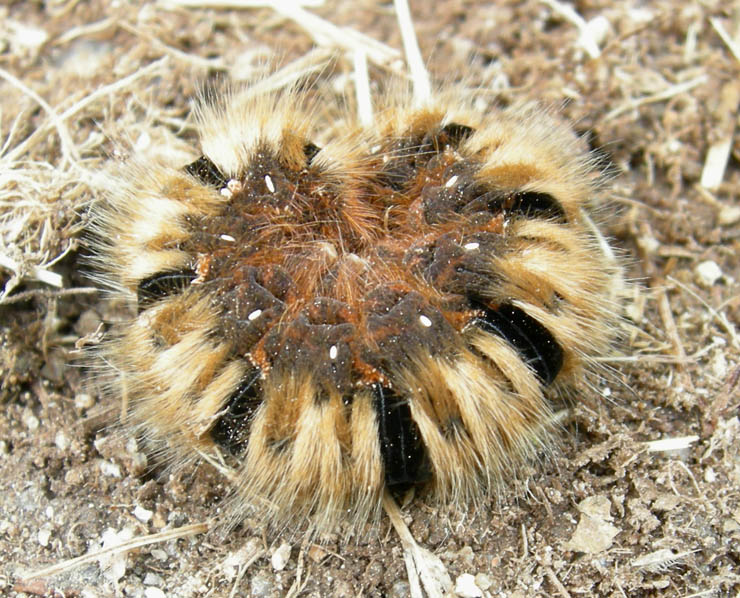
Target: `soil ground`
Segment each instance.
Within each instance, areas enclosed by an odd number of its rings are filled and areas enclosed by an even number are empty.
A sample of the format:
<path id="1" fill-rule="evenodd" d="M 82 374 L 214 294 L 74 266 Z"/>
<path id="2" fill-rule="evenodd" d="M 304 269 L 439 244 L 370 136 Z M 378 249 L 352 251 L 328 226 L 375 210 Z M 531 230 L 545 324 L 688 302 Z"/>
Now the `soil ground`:
<path id="1" fill-rule="evenodd" d="M 740 339 L 740 147 L 736 141 L 740 92 L 740 6 L 721 0 L 696 3 L 583 0 L 573 6 L 594 33 L 600 56 L 590 56 L 579 44 L 579 28 L 551 2 L 411 1 L 422 52 L 435 79 L 489 90 L 496 104 L 532 99 L 557 108 L 612 166 L 611 205 L 604 215 L 606 231 L 623 254 L 635 289 L 627 304 L 621 356 L 607 361 L 612 371 L 582 392 L 563 424 L 562 444 L 554 458 L 533 468 L 524 488 L 503 489 L 500 497 L 478 512 L 439 511 L 416 496 L 403 510 L 415 540 L 441 558 L 454 582 L 473 581 L 483 595 L 494 597 L 576 596 L 634 597 L 740 596 Z M 124 148 L 168 155 L 184 164 L 197 142 L 188 109 L 198 82 L 219 76 L 247 82 L 264 73 L 265 64 L 315 56 L 314 41 L 302 24 L 271 9 L 186 8 L 132 1 L 59 0 L 47 2 L 3 2 L 0 11 L 0 280 L 4 290 L 0 310 L 0 594 L 14 596 L 329 596 L 402 597 L 410 595 L 400 542 L 385 518 L 379 529 L 347 544 L 329 536 L 320 544 L 293 543 L 283 568 L 274 555 L 285 539 L 264 537 L 259 521 L 250 521 L 222 539 L 197 534 L 144 546 L 103 564 L 99 560 L 33 580 L 30 573 L 123 539 L 204 522 L 217 515 L 228 484 L 206 464 L 170 475 L 112 428 L 116 407 L 101 400 L 79 360 L 79 338 L 91 343 L 121 311 L 85 278 L 80 239 L 100 182 L 94 177 Z M 326 3 L 307 9 L 335 25 L 364 34 L 398 51 L 402 46 L 391 3 L 369 1 Z M 326 47 L 338 57 L 320 77 L 351 97 L 351 63 L 330 43 Z M 374 90 L 403 62 L 382 50 L 369 66 Z M 63 274 L 63 290 L 49 284 L 48 272 Z"/>

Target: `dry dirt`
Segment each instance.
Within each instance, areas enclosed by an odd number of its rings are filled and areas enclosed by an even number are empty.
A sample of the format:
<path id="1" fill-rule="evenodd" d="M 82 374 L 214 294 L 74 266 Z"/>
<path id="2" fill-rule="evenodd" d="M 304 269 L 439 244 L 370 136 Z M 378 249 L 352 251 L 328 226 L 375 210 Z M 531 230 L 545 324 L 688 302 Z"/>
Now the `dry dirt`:
<path id="1" fill-rule="evenodd" d="M 422 51 L 435 78 L 487 89 L 498 104 L 532 98 L 559 109 L 613 167 L 613 209 L 605 215 L 607 232 L 626 257 L 635 292 L 628 304 L 621 358 L 607 361 L 614 371 L 578 401 L 564 423 L 563 444 L 556 457 L 532 470 L 526 489 L 504 489 L 499 500 L 478 512 L 439 512 L 417 496 L 403 511 L 415 540 L 440 557 L 454 582 L 472 581 L 488 597 L 581 596 L 740 596 L 740 383 L 740 342 L 736 328 L 740 313 L 740 149 L 736 135 L 740 94 L 740 5 L 722 0 L 698 2 L 581 0 L 573 7 L 593 28 L 601 53 L 593 58 L 578 45 L 579 28 L 547 2 L 414 1 L 411 8 Z M 335 596 L 410 596 L 400 542 L 388 523 L 347 545 L 329 536 L 320 546 L 295 542 L 281 571 L 272 556 L 284 539 L 264 537 L 257 520 L 222 538 L 197 534 L 141 547 L 104 564 L 97 559 L 53 576 L 30 579 L 34 571 L 87 553 L 128 535 L 141 536 L 204 522 L 217 513 L 228 486 L 209 465 L 171 475 L 108 427 L 116 413 L 85 382 L 89 372 L 79 366 L 78 338 L 92 343 L 121 312 L 84 277 L 82 234 L 100 182 L 96 175 L 117 152 L 134 151 L 168 154 L 184 163 L 196 142 L 188 108 L 198 82 L 211 78 L 254 79 L 275 56 L 282 65 L 311 53 L 314 43 L 303 24 L 269 9 L 171 8 L 159 3 L 84 0 L 4 1 L 0 9 L 0 284 L 4 289 L 0 309 L 0 594 L 14 596 Z M 327 21 L 360 32 L 400 51 L 402 46 L 391 3 L 362 0 L 307 8 Z M 330 39 L 324 46 L 339 57 L 320 76 L 342 93 L 351 88 L 351 63 Z M 403 64 L 380 53 L 370 66 L 374 89 Z M 719 171 L 720 180 L 701 179 L 706 162 Z M 63 289 L 53 287 L 54 273 L 63 275 Z M 723 144 L 731 149 L 724 171 Z"/>

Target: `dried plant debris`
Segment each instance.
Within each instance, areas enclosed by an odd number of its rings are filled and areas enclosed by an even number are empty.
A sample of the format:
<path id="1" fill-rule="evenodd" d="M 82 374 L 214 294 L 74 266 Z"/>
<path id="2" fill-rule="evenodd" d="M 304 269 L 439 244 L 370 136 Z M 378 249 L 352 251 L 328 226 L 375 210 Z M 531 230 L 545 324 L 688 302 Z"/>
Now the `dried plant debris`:
<path id="1" fill-rule="evenodd" d="M 740 12 L 724 1 L 676 5 L 674 1 L 569 3 L 560 1 L 412 3 L 410 16 L 431 80 L 465 86 L 499 107 L 538 100 L 572 121 L 606 166 L 620 210 L 596 215 L 627 264 L 631 288 L 620 356 L 603 361 L 609 372 L 590 381 L 580 401 L 558 416 L 563 446 L 545 463 L 531 467 L 520 486 L 502 489 L 496 499 L 478 509 L 441 509 L 410 496 L 398 516 L 410 535 L 400 542 L 387 517 L 345 542 L 340 532 L 304 544 L 264 535 L 261 520 L 250 518 L 221 538 L 201 533 L 219 514 L 229 487 L 216 462 L 171 471 L 137 439 L 121 437 L 112 426 L 121 410 L 85 383 L 79 350 L 105 339 L 111 324 L 131 317 L 120 302 L 90 288 L 83 239 L 91 207 L 101 200 L 106 169 L 130 155 L 187 164 L 198 158 L 191 102 L 200 83 L 219 80 L 254 81 L 279 70 L 289 82 L 311 69 L 311 88 L 367 115 L 356 94 L 357 73 L 367 68 L 366 88 L 373 97 L 386 89 L 390 77 L 410 73 L 393 5 L 374 2 L 130 2 L 64 0 L 46 3 L 6 2 L 0 13 L 0 417 L 0 593 L 23 596 L 390 596 L 446 591 L 459 596 L 735 596 L 740 590 L 740 419 L 740 348 L 737 328 L 740 317 L 740 161 L 737 139 Z M 409 554 L 418 571 L 434 574 L 426 581 L 408 575 Z"/>

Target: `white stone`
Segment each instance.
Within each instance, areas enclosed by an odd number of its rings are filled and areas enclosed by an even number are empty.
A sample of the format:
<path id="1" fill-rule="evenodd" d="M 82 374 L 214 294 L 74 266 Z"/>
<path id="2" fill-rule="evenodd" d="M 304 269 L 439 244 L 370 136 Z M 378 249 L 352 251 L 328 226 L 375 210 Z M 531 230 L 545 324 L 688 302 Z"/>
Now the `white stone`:
<path id="1" fill-rule="evenodd" d="M 68 448 L 70 443 L 68 438 L 63 431 L 59 430 L 55 436 L 55 441 L 54 439 L 55 444 L 59 449 L 63 451 Z"/>
<path id="2" fill-rule="evenodd" d="M 727 361 L 724 353 L 718 351 L 713 357 L 710 362 L 710 367 L 714 376 L 722 381 L 727 375 L 729 370 Z"/>
<path id="3" fill-rule="evenodd" d="M 580 520 L 571 538 L 565 545 L 566 549 L 589 554 L 595 554 L 610 548 L 616 535 L 621 531 L 609 522 L 614 519 L 610 514 L 611 503 L 606 496 L 592 496 L 585 499 L 577 506 L 581 514 Z"/>
<path id="4" fill-rule="evenodd" d="M 475 583 L 481 590 L 485 591 L 489 589 L 493 584 L 493 582 L 489 576 L 483 573 L 480 573 L 475 576 Z"/>
<path id="5" fill-rule="evenodd" d="M 715 472 L 713 468 L 709 467 L 705 470 L 704 474 L 704 478 L 705 482 L 710 483 L 712 483 L 716 481 L 717 477 Z"/>
<path id="6" fill-rule="evenodd" d="M 49 36 L 45 30 L 35 26 L 8 19 L 4 19 L 4 24 L 5 34 L 10 40 L 12 45 L 34 51 L 44 44 Z"/>
<path id="7" fill-rule="evenodd" d="M 122 476 L 120 468 L 118 465 L 112 462 L 104 460 L 101 460 L 99 465 L 102 473 L 107 476 L 112 477 L 121 478 Z"/>
<path id="8" fill-rule="evenodd" d="M 86 393 L 82 393 L 75 396 L 75 408 L 82 410 L 84 409 L 88 409 L 93 406 L 95 402 L 92 396 Z"/>
<path id="9" fill-rule="evenodd" d="M 722 271 L 714 261 L 708 260 L 698 264 L 694 270 L 698 283 L 705 287 L 710 287 L 716 283 L 723 275 Z"/>
<path id="10" fill-rule="evenodd" d="M 133 511 L 133 515 L 140 521 L 144 523 L 148 523 L 152 519 L 153 515 L 153 511 L 144 508 L 139 505 L 137 505 Z"/>
<path id="11" fill-rule="evenodd" d="M 23 421 L 26 426 L 28 430 L 32 432 L 37 430 L 40 426 L 40 422 L 38 418 L 34 414 L 28 411 L 23 414 Z"/>
<path id="12" fill-rule="evenodd" d="M 151 586 L 160 586 L 164 585 L 164 581 L 163 581 L 162 577 L 150 571 L 151 572 L 147 572 L 143 581 L 144 585 Z"/>
<path id="13" fill-rule="evenodd" d="M 122 551 L 104 554 L 98 557 L 99 564 L 106 578 L 113 582 L 117 582 L 125 575 L 127 567 L 127 551 Z M 127 527 L 117 532 L 114 528 L 107 528 L 103 533 L 101 539 L 103 549 L 112 548 L 130 540 L 133 536 L 133 528 Z"/>
<path id="14" fill-rule="evenodd" d="M 37 536 L 38 541 L 41 546 L 47 547 L 49 543 L 52 531 L 47 527 L 43 527 L 38 531 Z"/>
<path id="15" fill-rule="evenodd" d="M 482 590 L 476 585 L 474 576 L 470 574 L 461 574 L 456 580 L 454 590 L 455 595 L 462 598 L 481 598 L 483 594 Z"/>
<path id="16" fill-rule="evenodd" d="M 740 206 L 723 206 L 720 210 L 718 216 L 718 224 L 725 226 L 731 225 L 737 223 L 740 219 Z"/>
<path id="17" fill-rule="evenodd" d="M 271 563 L 274 570 L 281 571 L 285 568 L 290 558 L 291 551 L 291 547 L 288 543 L 283 543 L 274 551 L 271 557 Z"/>
<path id="18" fill-rule="evenodd" d="M 600 15 L 588 21 L 586 27 L 593 40 L 600 46 L 604 43 L 611 29 L 611 25 L 607 18 L 602 15 Z"/>

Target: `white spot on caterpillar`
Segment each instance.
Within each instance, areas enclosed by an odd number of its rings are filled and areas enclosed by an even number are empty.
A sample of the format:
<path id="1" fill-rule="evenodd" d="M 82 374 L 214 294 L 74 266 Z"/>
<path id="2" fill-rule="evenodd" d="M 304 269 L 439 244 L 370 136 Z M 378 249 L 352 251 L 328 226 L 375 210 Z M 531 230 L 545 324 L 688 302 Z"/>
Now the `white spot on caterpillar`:
<path id="1" fill-rule="evenodd" d="M 469 243 L 468 243 L 463 246 L 466 250 L 470 251 L 478 249 L 480 245 L 479 244 L 478 242 L 471 242 Z"/>
<path id="2" fill-rule="evenodd" d="M 259 317 L 261 315 L 262 311 L 261 309 L 257 309 L 250 313 L 247 317 L 249 321 L 253 321 Z"/>
<path id="3" fill-rule="evenodd" d="M 338 354 L 338 349 L 336 345 L 332 345 L 330 348 L 329 352 L 329 356 L 332 360 L 336 359 L 336 358 Z"/>
<path id="4" fill-rule="evenodd" d="M 221 234 L 219 238 L 225 241 L 231 242 L 235 242 L 236 240 L 233 236 L 226 234 Z"/>
<path id="5" fill-rule="evenodd" d="M 265 175 L 264 180 L 267 187 L 270 192 L 273 193 L 275 192 L 275 186 L 272 179 L 269 175 Z"/>
<path id="6" fill-rule="evenodd" d="M 235 179 L 230 179 L 227 183 L 225 187 L 220 190 L 220 194 L 227 199 L 229 199 L 236 193 L 242 190 L 242 184 L 239 180 Z"/>
<path id="7" fill-rule="evenodd" d="M 424 326 L 427 327 L 431 327 L 432 323 L 431 319 L 424 315 L 421 315 L 419 318 L 420 323 Z"/>
<path id="8" fill-rule="evenodd" d="M 459 177 L 457 176 L 459 175 L 454 175 L 445 183 L 445 187 L 448 188 L 452 187 L 457 181 Z"/>

